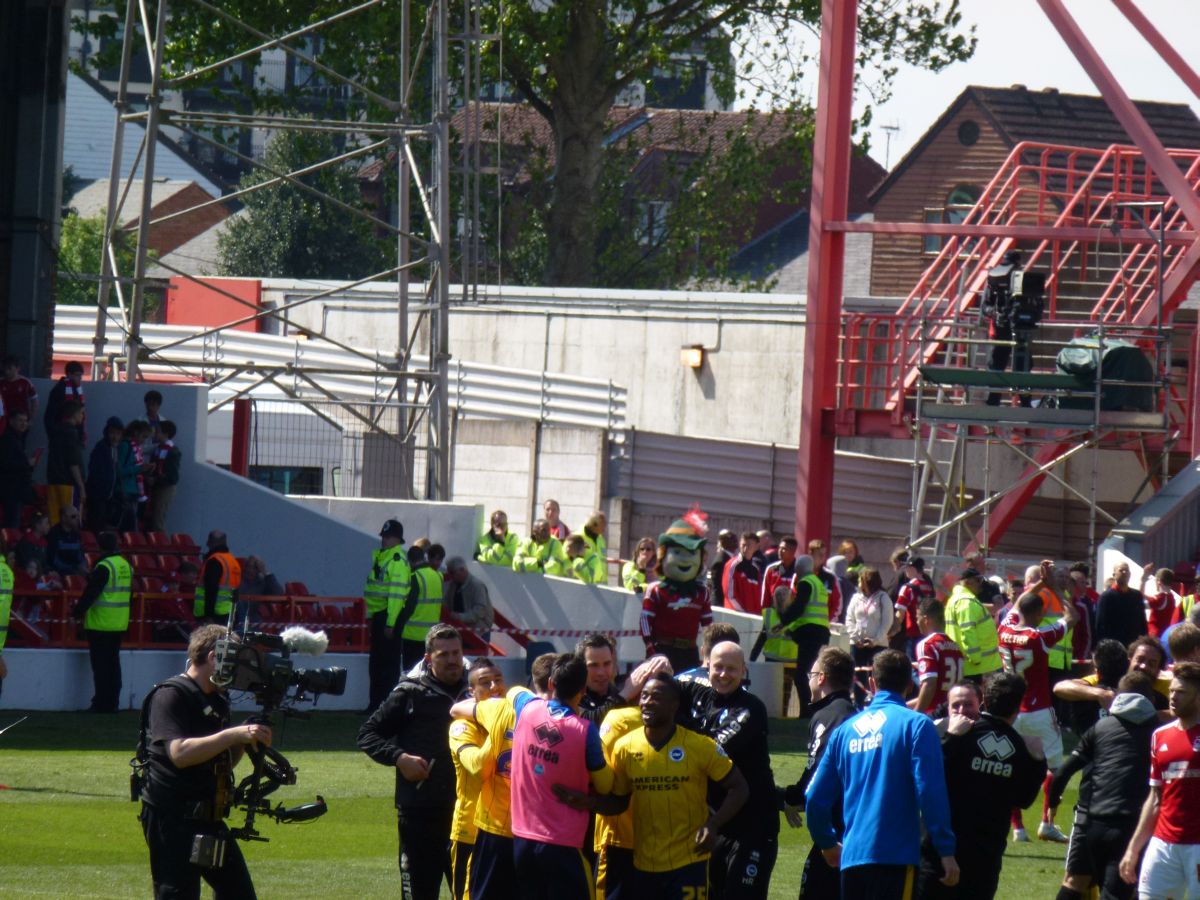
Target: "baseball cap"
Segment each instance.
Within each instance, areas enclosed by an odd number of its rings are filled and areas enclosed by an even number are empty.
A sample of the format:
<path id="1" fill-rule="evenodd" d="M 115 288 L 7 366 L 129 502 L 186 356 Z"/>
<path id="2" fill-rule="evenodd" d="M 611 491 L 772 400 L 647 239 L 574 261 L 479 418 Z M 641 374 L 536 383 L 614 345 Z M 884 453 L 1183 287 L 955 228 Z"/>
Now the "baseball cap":
<path id="1" fill-rule="evenodd" d="M 397 519 L 389 519 L 383 525 L 380 532 L 380 537 L 389 537 L 393 536 L 399 539 L 402 544 L 404 540 L 403 526 Z"/>

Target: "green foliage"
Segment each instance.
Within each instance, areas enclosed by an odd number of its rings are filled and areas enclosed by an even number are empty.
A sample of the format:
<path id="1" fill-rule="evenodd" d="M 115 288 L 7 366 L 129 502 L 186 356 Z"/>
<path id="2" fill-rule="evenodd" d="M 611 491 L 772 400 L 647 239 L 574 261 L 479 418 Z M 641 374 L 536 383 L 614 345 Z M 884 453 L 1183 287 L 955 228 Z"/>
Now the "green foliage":
<path id="1" fill-rule="evenodd" d="M 552 126 L 558 150 L 554 178 L 545 182 L 546 202 L 518 219 L 534 229 L 509 271 L 527 273 L 529 283 L 581 285 L 610 282 L 621 272 L 631 272 L 635 283 L 679 283 L 680 274 L 719 276 L 737 230 L 716 227 L 730 213 L 714 201 L 734 197 L 740 204 L 753 194 L 734 171 L 708 171 L 701 165 L 691 173 L 710 203 L 698 215 L 712 224 L 689 234 L 698 204 L 677 205 L 672 239 L 680 250 L 650 255 L 628 246 L 629 227 L 607 228 L 604 221 L 624 200 L 625 183 L 607 173 L 602 151 L 605 118 L 622 91 L 688 59 L 703 59 L 718 97 L 728 104 L 737 98 L 770 107 L 804 111 L 815 87 L 808 78 L 822 5 L 820 0 L 674 0 L 568 0 L 552 3 L 509 3 L 481 0 L 482 31 L 503 34 L 503 44 L 488 44 L 483 53 L 483 80 L 511 84 Z M 859 124 L 869 121 L 871 106 L 888 98 L 892 76 L 901 61 L 937 70 L 970 56 L 975 46 L 973 29 L 964 29 L 958 0 L 860 0 L 858 23 L 859 95 L 867 100 Z M 400 2 L 384 4 L 321 29 L 320 61 L 384 97 L 398 97 Z M 187 3 L 175 5 L 166 52 L 170 74 L 176 75 L 253 45 L 258 40 L 225 19 Z M 345 10 L 342 0 L 313 0 L 305 5 L 279 0 L 224 0 L 219 7 L 263 33 L 281 34 Z M 432 54 L 426 53 L 409 106 L 412 121 L 428 120 L 428 67 Z M 256 109 L 286 104 L 288 98 L 265 95 L 257 86 L 235 77 L 235 85 Z M 392 120 L 397 110 L 359 94 L 360 107 L 372 118 Z M 427 4 L 413 0 L 411 31 L 415 47 L 426 23 Z M 452 32 L 466 30 L 459 4 L 450 4 Z M 451 72 L 461 70 L 461 44 L 452 48 Z M 606 260 L 622 245 L 621 262 Z M 531 263 L 543 256 L 541 272 Z"/>
<path id="2" fill-rule="evenodd" d="M 71 211 L 62 219 L 58 257 L 57 290 L 57 303 L 71 305 L 96 305 L 98 289 L 96 278 L 100 275 L 106 214 L 84 218 Z M 132 277 L 135 266 L 134 236 L 128 232 L 120 231 L 116 236 L 118 246 L 117 257 L 120 274 L 125 278 Z M 115 306 L 117 302 L 115 288 L 110 290 L 108 304 Z"/>
<path id="3" fill-rule="evenodd" d="M 218 240 L 218 253 L 222 274 L 240 276 L 355 279 L 390 268 L 386 242 L 377 237 L 370 221 L 290 183 L 279 183 L 244 196 L 245 213 L 231 218 Z M 338 154 L 330 136 L 312 131 L 277 133 L 268 145 L 263 162 L 266 169 L 258 169 L 241 179 L 242 189 L 263 183 L 274 177 L 268 170 L 287 174 Z M 298 178 L 300 182 L 350 206 L 364 209 L 353 164 L 332 164 Z"/>

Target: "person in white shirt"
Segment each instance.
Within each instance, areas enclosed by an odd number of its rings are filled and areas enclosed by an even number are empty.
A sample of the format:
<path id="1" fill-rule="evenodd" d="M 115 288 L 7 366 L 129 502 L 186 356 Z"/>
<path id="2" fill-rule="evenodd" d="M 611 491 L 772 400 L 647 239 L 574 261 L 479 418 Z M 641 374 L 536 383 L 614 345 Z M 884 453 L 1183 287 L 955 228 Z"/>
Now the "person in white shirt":
<path id="1" fill-rule="evenodd" d="M 851 644 L 856 669 L 869 668 L 876 654 L 888 646 L 888 636 L 893 620 L 893 606 L 890 596 L 883 588 L 882 578 L 878 570 L 865 566 L 859 573 L 858 589 L 850 600 L 845 617 L 846 634 Z M 856 705 L 861 706 L 866 698 L 859 679 L 855 679 L 854 692 Z"/>

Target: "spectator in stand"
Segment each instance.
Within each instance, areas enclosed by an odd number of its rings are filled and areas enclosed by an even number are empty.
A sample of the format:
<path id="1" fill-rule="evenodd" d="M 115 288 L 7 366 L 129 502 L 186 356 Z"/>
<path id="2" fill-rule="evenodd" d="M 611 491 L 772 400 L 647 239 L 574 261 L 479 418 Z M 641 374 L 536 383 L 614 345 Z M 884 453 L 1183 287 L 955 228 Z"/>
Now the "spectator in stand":
<path id="1" fill-rule="evenodd" d="M 759 610 L 764 610 L 773 605 L 776 591 L 781 586 L 785 588 L 790 584 L 795 573 L 795 561 L 799 542 L 793 534 L 785 534 L 780 539 L 778 546 L 778 560 L 769 564 L 763 574 L 762 589 L 759 600 Z"/>
<path id="2" fill-rule="evenodd" d="M 597 553 L 581 534 L 573 534 L 567 539 L 566 546 L 567 568 L 568 575 L 586 584 L 606 584 L 606 561 L 601 557 Z"/>
<path id="3" fill-rule="evenodd" d="M 159 440 L 154 454 L 153 485 L 151 491 L 151 501 L 148 531 L 162 533 L 166 531 L 167 515 L 175 497 L 179 481 L 182 454 L 175 444 L 174 439 L 177 433 L 176 424 L 169 420 L 163 420 L 157 425 Z"/>
<path id="4" fill-rule="evenodd" d="M 85 399 L 82 386 L 83 376 L 83 365 L 76 361 L 66 363 L 64 375 L 52 389 L 47 399 L 46 406 L 43 416 L 43 421 L 47 434 L 52 433 L 59 423 L 63 421 L 63 408 L 68 403 L 75 403 L 80 408 L 80 416 L 74 424 L 79 436 L 80 446 L 86 446 L 87 439 L 84 413 Z"/>
<path id="5" fill-rule="evenodd" d="M 758 548 L 758 538 L 756 533 L 747 531 L 740 535 L 738 555 L 727 561 L 723 576 L 723 581 L 725 604 L 727 608 L 758 616 L 761 593 L 761 571 L 754 561 L 754 556 Z"/>
<path id="6" fill-rule="evenodd" d="M 895 614 L 891 627 L 890 637 L 904 636 L 904 649 L 910 659 L 916 659 L 916 644 L 923 637 L 917 621 L 918 608 L 923 600 L 936 597 L 936 590 L 924 570 L 925 565 L 922 557 L 912 556 L 905 562 L 904 569 L 905 581 L 898 593 L 895 603 Z"/>
<path id="7" fill-rule="evenodd" d="M 935 597 L 922 599 L 917 612 L 918 625 L 923 636 L 916 646 L 918 693 L 915 699 L 908 702 L 910 708 L 934 717 L 940 717 L 942 706 L 947 700 L 950 687 L 963 680 L 964 658 L 960 648 L 945 634 L 945 611 L 940 601 Z"/>
<path id="8" fill-rule="evenodd" d="M 828 551 L 825 542 L 820 539 L 813 539 L 808 542 L 808 554 L 813 560 L 813 574 L 824 584 L 828 597 L 828 622 L 839 621 L 842 613 L 843 600 L 836 576 L 826 566 L 828 559 Z"/>
<path id="9" fill-rule="evenodd" d="M 869 668 L 876 654 L 887 647 L 888 634 L 892 623 L 892 603 L 882 585 L 882 579 L 878 570 L 867 567 L 860 570 L 858 588 L 851 598 L 847 607 L 845 633 L 851 645 L 855 668 Z M 855 681 L 855 703 L 860 708 L 865 702 L 865 694 Z"/>
<path id="10" fill-rule="evenodd" d="M 175 570 L 163 579 L 159 586 L 159 590 L 164 593 L 179 593 L 194 596 L 200 576 L 200 568 L 194 563 L 188 560 L 183 560 Z"/>
<path id="11" fill-rule="evenodd" d="M 474 558 L 484 564 L 512 567 L 518 547 L 518 537 L 509 531 L 507 514 L 502 510 L 496 510 L 491 514 L 489 530 L 482 535 L 475 550 Z"/>
<path id="12" fill-rule="evenodd" d="M 565 540 L 571 533 L 569 527 L 560 519 L 560 504 L 555 499 L 547 499 L 543 505 L 544 517 L 549 526 L 551 536 L 561 542 Z"/>
<path id="13" fill-rule="evenodd" d="M 446 566 L 447 571 L 445 603 L 450 613 L 485 642 L 490 641 L 490 635 L 494 622 L 494 610 L 485 584 L 470 573 L 466 561 L 458 556 L 449 559 Z"/>
<path id="14" fill-rule="evenodd" d="M 286 594 L 283 586 L 260 556 L 248 556 L 242 570 L 242 577 L 238 592 L 238 599 L 235 605 L 235 630 L 241 630 L 247 626 L 255 626 L 261 619 L 257 610 L 257 605 L 248 602 L 244 597 L 281 597 Z"/>
<path id="15" fill-rule="evenodd" d="M 724 575 L 726 563 L 737 555 L 738 543 L 737 535 L 728 529 L 723 529 L 718 533 L 717 544 L 717 550 L 707 572 L 707 583 L 714 607 L 725 605 L 724 594 Z"/>
<path id="16" fill-rule="evenodd" d="M 87 575 L 88 571 L 82 545 L 82 536 L 80 528 L 80 514 L 77 508 L 68 506 L 63 511 L 59 523 L 52 526 L 47 534 L 47 542 L 46 555 L 48 567 L 63 576 Z"/>
<path id="17" fill-rule="evenodd" d="M 47 536 L 51 528 L 48 517 L 43 513 L 39 512 L 34 515 L 30 527 L 25 533 L 17 544 L 15 550 L 15 561 L 18 569 L 27 570 L 31 562 L 36 564 L 38 573 L 46 570 L 48 562 L 47 555 L 48 547 Z"/>
<path id="18" fill-rule="evenodd" d="M 114 416 L 107 419 L 101 439 L 94 446 L 89 458 L 87 484 L 87 523 L 91 531 L 115 530 L 119 529 L 122 517 L 122 497 L 119 473 L 119 464 L 124 434 L 124 426 L 120 419 Z"/>
<path id="19" fill-rule="evenodd" d="M 59 418 L 48 432 L 49 442 L 47 469 L 47 499 L 48 513 L 52 524 L 57 524 L 65 507 L 81 509 L 86 501 L 86 488 L 83 467 L 83 446 L 79 433 L 79 426 L 83 419 L 83 408 L 78 402 L 68 401 L 59 406 Z"/>
<path id="20" fill-rule="evenodd" d="M 0 407 L 9 421 L 15 413 L 23 412 L 31 422 L 36 414 L 38 398 L 36 389 L 31 381 L 20 374 L 21 359 L 15 355 L 10 354 L 5 356 L 0 364 Z"/>
<path id="21" fill-rule="evenodd" d="M 1154 576 L 1157 590 L 1153 595 L 1147 594 L 1145 600 L 1147 607 L 1147 621 L 1148 633 L 1153 637 L 1162 640 L 1164 633 L 1172 621 L 1180 598 L 1174 589 L 1176 579 L 1175 574 L 1170 568 L 1158 568 Z M 1150 574 L 1143 571 L 1143 590 Z"/>
<path id="22" fill-rule="evenodd" d="M 1094 640 L 1098 641 L 1108 638 L 1117 640 L 1127 647 L 1140 636 L 1147 634 L 1147 624 L 1144 601 L 1141 592 L 1129 587 L 1131 572 L 1128 563 L 1120 562 L 1113 569 L 1114 584 L 1102 593 L 1097 604 L 1096 625 Z"/>
<path id="23" fill-rule="evenodd" d="M 755 560 L 762 573 L 767 567 L 778 559 L 778 544 L 773 533 L 767 529 L 762 529 L 757 532 L 759 547 L 755 555 Z"/>
<path id="24" fill-rule="evenodd" d="M 8 425 L 0 439 L 0 502 L 3 506 L 3 527 L 12 528 L 20 527 L 23 507 L 35 501 L 32 478 L 34 469 L 40 457 L 40 450 L 30 455 L 26 444 L 29 428 L 29 414 L 22 410 L 8 413 Z"/>
<path id="25" fill-rule="evenodd" d="M 149 427 L 144 421 L 136 420 L 129 423 L 125 430 L 125 439 L 118 449 L 118 477 L 122 498 L 121 531 L 140 531 L 141 514 L 148 499 L 146 484 L 149 474 L 154 468 L 154 462 L 147 460 L 144 453 L 143 444 L 150 431 Z"/>
<path id="26" fill-rule="evenodd" d="M 560 576 L 567 576 L 568 560 L 559 539 L 552 536 L 549 523 L 545 518 L 534 521 L 531 531 L 531 536 L 518 547 L 514 555 L 512 566 L 513 571 Z"/>
<path id="27" fill-rule="evenodd" d="M 626 590 L 632 591 L 639 596 L 644 594 L 646 586 L 654 576 L 653 571 L 656 560 L 657 544 L 653 537 L 646 536 L 640 539 L 635 547 L 633 558 L 625 563 L 622 569 L 622 583 Z"/>
<path id="28" fill-rule="evenodd" d="M 837 555 L 843 556 L 847 562 L 847 576 L 856 581 L 859 573 L 866 565 L 856 542 L 852 539 L 843 539 L 838 546 Z"/>
<path id="29" fill-rule="evenodd" d="M 147 443 L 155 446 L 147 447 L 147 456 L 153 456 L 153 451 L 162 439 L 162 434 L 160 428 L 162 422 L 161 415 L 161 409 L 163 402 L 163 398 L 160 392 L 156 390 L 149 390 L 144 395 L 143 400 L 145 412 L 144 420 L 151 429 L 147 439 Z"/>
<path id="30" fill-rule="evenodd" d="M 129 625 L 133 567 L 119 554 L 118 535 L 107 530 L 97 537 L 101 555 L 90 575 L 85 589 L 72 611 L 73 617 L 82 617 L 88 644 L 95 691 L 88 712 L 113 713 L 118 711 L 120 699 L 121 672 L 119 655 L 121 640 Z"/>

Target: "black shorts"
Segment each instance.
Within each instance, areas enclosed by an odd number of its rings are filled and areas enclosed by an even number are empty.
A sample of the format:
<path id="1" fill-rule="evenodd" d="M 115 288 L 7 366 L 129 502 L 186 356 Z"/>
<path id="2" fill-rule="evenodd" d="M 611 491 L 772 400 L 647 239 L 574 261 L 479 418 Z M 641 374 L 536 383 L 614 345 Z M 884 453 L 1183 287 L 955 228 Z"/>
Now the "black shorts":
<path id="1" fill-rule="evenodd" d="M 698 900 L 708 897 L 708 861 L 704 860 L 673 870 L 661 872 L 648 872 L 635 868 L 635 888 L 633 895 L 641 900 Z"/>
<path id="2" fill-rule="evenodd" d="M 814 845 L 805 860 L 802 872 L 800 891 L 800 900 L 839 900 L 841 890 L 840 871 L 829 866 L 819 848 Z"/>
<path id="3" fill-rule="evenodd" d="M 1120 876 L 1119 867 L 1120 859 L 1136 828 L 1137 820 L 1132 818 L 1127 820 L 1089 820 L 1083 829 L 1085 837 L 1082 842 L 1091 867 L 1093 883 L 1100 887 L 1103 897 L 1119 900 L 1131 900 L 1135 894 L 1135 885 L 1126 884 Z"/>
<path id="4" fill-rule="evenodd" d="M 1074 811 L 1066 856 L 1065 871 L 1067 875 L 1085 876 L 1094 878 L 1095 872 L 1090 857 L 1087 852 L 1085 840 L 1087 819 L 1086 814 L 1077 807 Z"/>
<path id="5" fill-rule="evenodd" d="M 868 864 L 841 870 L 842 900 L 912 900 L 915 896 L 915 867 L 900 865 L 878 865 Z"/>
<path id="6" fill-rule="evenodd" d="M 463 900 L 466 894 L 468 867 L 474 844 L 461 841 L 451 840 L 451 867 L 452 875 L 451 890 L 454 900 Z"/>
<path id="7" fill-rule="evenodd" d="M 470 896 L 479 900 L 490 898 L 512 898 L 518 896 L 513 853 L 513 838 L 499 835 L 479 829 L 470 858 L 468 888 Z"/>
<path id="8" fill-rule="evenodd" d="M 766 900 L 770 882 L 778 851 L 778 841 L 775 835 L 747 836 L 736 838 L 719 836 L 710 861 L 710 874 L 712 886 L 712 895 L 723 900 Z"/>
<path id="9" fill-rule="evenodd" d="M 584 857 L 581 849 L 520 837 L 513 837 L 513 856 L 518 888 L 518 896 L 524 900 L 594 900 L 594 884 L 591 866 Z M 476 891 L 472 884 L 472 895 Z"/>
<path id="10" fill-rule="evenodd" d="M 633 849 L 610 845 L 606 845 L 597 853 L 596 884 L 598 900 L 634 900 L 635 896 Z"/>

